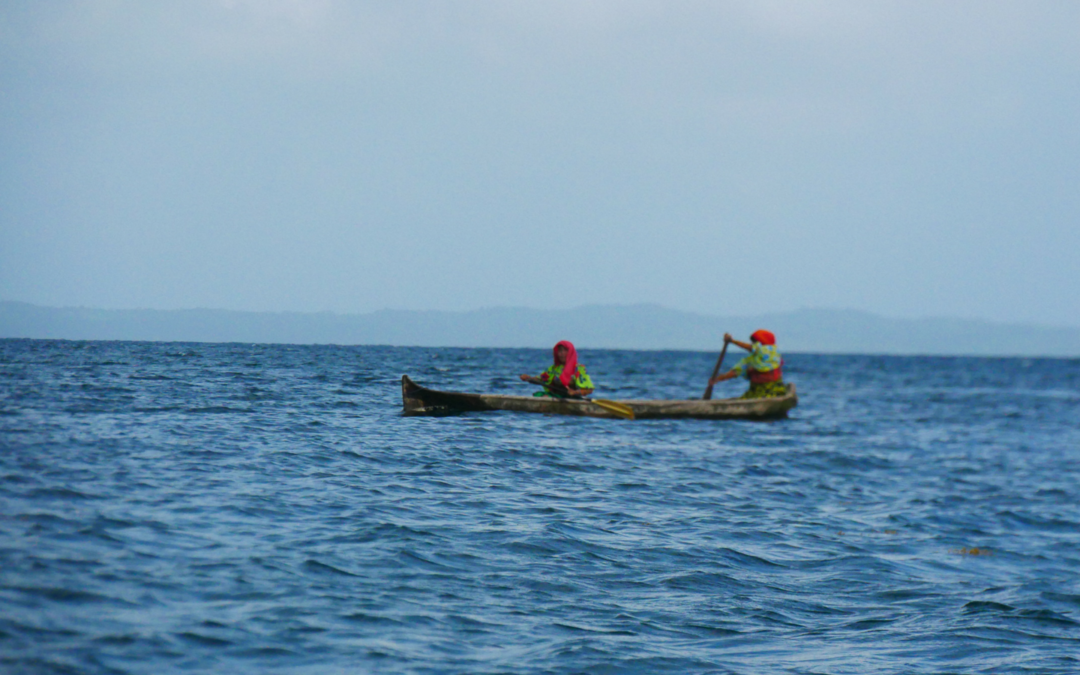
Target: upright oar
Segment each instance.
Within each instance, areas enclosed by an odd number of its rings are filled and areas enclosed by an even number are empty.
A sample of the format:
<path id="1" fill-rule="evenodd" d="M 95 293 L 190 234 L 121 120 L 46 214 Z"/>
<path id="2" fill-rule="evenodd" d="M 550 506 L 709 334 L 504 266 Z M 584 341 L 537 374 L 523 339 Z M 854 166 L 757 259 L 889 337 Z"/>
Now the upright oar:
<path id="1" fill-rule="evenodd" d="M 729 343 L 725 341 L 723 348 L 710 377 L 709 383 L 703 395 L 703 400 L 710 400 L 713 392 L 713 379 L 719 374 Z"/>

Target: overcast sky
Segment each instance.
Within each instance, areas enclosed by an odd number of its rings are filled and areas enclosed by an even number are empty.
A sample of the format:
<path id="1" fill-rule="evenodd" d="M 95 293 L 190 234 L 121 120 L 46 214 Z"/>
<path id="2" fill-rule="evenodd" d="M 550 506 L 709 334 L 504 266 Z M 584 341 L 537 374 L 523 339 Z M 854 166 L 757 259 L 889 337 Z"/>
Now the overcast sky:
<path id="1" fill-rule="evenodd" d="M 1080 326 L 1080 3 L 1072 1 L 727 2 L 603 0 L 364 2 L 342 0 L 12 1 L 0 3 L 0 299 L 59 306 L 364 312 L 383 308 L 456 310 L 496 306 L 547 308 L 647 302 L 722 316 L 810 308 L 855 308 L 898 317 L 948 316 Z"/>

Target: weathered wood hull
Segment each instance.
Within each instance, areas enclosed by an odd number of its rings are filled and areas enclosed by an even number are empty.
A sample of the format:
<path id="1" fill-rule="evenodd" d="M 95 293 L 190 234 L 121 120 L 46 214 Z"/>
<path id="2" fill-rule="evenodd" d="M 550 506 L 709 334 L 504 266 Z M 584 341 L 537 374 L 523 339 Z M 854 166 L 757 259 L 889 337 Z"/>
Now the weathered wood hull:
<path id="1" fill-rule="evenodd" d="M 618 415 L 588 400 L 545 397 L 463 393 L 433 390 L 418 385 L 407 376 L 402 376 L 402 391 L 405 415 L 442 415 L 468 411 L 486 411 L 501 410 L 618 419 Z M 789 383 L 787 396 L 763 399 L 671 400 L 621 400 L 616 402 L 632 408 L 636 419 L 682 418 L 766 420 L 784 418 L 798 402 L 794 384 Z"/>

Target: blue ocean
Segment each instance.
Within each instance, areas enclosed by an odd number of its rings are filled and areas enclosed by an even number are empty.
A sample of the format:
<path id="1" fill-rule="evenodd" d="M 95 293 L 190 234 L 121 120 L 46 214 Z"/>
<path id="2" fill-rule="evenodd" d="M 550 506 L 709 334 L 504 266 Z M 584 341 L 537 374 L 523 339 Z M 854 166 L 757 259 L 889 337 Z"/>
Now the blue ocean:
<path id="1" fill-rule="evenodd" d="M 539 372 L 550 363 L 550 350 L 0 340 L 0 674 L 332 673 L 680 673 L 765 674 L 1080 673 L 1080 360 L 786 354 L 785 376 L 799 387 L 800 405 L 781 421 L 614 420 L 491 412 L 439 417 L 402 416 L 400 376 L 436 389 L 531 394 L 517 374 Z M 580 357 L 604 398 L 700 398 L 716 354 L 590 350 L 580 344 Z M 731 381 L 717 386 L 717 397 L 737 396 L 746 386 Z"/>

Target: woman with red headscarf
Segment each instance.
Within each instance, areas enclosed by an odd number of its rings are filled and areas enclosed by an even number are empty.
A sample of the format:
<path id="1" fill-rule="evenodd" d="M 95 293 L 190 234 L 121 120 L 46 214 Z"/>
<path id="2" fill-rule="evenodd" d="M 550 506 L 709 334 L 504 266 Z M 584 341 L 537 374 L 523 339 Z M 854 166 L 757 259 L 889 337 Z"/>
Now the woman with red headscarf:
<path id="1" fill-rule="evenodd" d="M 570 396 L 576 397 L 587 396 L 593 392 L 594 386 L 583 365 L 578 364 L 576 350 L 573 344 L 565 340 L 557 343 L 553 349 L 553 364 L 537 377 L 523 374 L 519 377 L 524 381 L 543 385 L 545 389 L 533 395 L 540 396 L 544 395 L 561 397 Z"/>
<path id="2" fill-rule="evenodd" d="M 757 330 L 750 336 L 751 344 L 736 340 L 729 334 L 724 335 L 725 344 L 732 343 L 750 352 L 748 356 L 740 360 L 731 370 L 712 379 L 710 385 L 744 375 L 750 380 L 750 387 L 740 398 L 763 398 L 783 396 L 787 394 L 787 389 L 782 380 L 782 359 L 775 345 L 775 336 L 767 330 Z"/>

